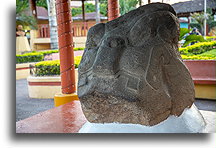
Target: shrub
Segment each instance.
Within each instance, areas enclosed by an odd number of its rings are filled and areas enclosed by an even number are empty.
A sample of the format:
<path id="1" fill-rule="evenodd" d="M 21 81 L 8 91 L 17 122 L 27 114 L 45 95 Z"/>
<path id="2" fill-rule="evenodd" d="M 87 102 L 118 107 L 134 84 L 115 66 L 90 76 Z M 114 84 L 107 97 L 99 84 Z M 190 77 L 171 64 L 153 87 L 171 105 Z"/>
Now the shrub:
<path id="1" fill-rule="evenodd" d="M 50 50 L 44 51 L 40 51 L 37 53 L 42 53 L 44 56 L 50 54 L 54 53 L 58 53 L 59 52 L 58 48 L 57 50 Z"/>
<path id="2" fill-rule="evenodd" d="M 189 60 L 216 60 L 216 49 L 212 49 L 214 50 L 208 51 L 207 52 L 197 55 L 181 55 L 182 59 Z"/>
<path id="3" fill-rule="evenodd" d="M 200 54 L 213 49 L 213 47 L 214 49 L 216 45 L 216 41 L 213 41 L 209 42 L 202 42 L 194 44 L 195 45 L 188 46 L 184 48 L 179 48 L 180 53 L 185 55 L 189 54 L 193 54 L 195 55 Z"/>
<path id="4" fill-rule="evenodd" d="M 60 75 L 60 62 L 59 60 L 55 60 L 53 61 L 43 61 L 39 62 L 36 64 L 35 65 L 35 75 L 38 76 L 45 76 Z M 82 56 L 77 56 L 74 58 L 74 62 L 75 68 L 78 68 L 78 66 L 81 60 Z"/>
<path id="5" fill-rule="evenodd" d="M 83 50 L 86 48 L 79 47 L 78 48 L 74 48 L 73 47 L 74 51 Z"/>
<path id="6" fill-rule="evenodd" d="M 81 60 L 82 56 L 76 56 L 74 59 L 75 68 L 78 68 L 79 65 Z"/>
<path id="7" fill-rule="evenodd" d="M 35 75 L 38 76 L 53 75 L 60 75 L 60 64 L 59 60 L 55 60 L 53 61 L 43 61 L 39 62 L 36 64 L 35 65 Z"/>
<path id="8" fill-rule="evenodd" d="M 42 61 L 44 59 L 44 55 L 40 53 L 27 53 L 20 55 L 16 55 L 16 63 L 22 63 L 35 62 Z"/>

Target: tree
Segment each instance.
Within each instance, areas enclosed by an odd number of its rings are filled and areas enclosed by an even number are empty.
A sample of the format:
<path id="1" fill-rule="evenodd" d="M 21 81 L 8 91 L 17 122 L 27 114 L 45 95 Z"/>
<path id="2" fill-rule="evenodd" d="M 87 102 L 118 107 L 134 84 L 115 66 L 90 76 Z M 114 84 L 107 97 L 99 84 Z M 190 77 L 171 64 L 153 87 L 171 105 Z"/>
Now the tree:
<path id="1" fill-rule="evenodd" d="M 191 23 L 190 24 L 191 27 L 195 27 L 199 28 L 201 33 L 204 34 L 204 17 L 205 19 L 204 14 L 204 12 L 200 12 L 202 13 L 195 13 L 191 14 L 191 17 L 193 22 Z M 214 14 L 213 16 L 212 11 L 211 9 L 207 9 L 207 14 L 206 12 L 207 16 L 207 23 L 209 27 L 209 29 L 210 29 L 216 25 L 216 21 L 214 21 Z"/>
<path id="2" fill-rule="evenodd" d="M 48 9 L 47 1 L 45 0 L 37 0 L 36 3 L 37 6 L 44 7 L 46 9 Z"/>
<path id="3" fill-rule="evenodd" d="M 120 7 L 120 14 L 123 15 L 128 12 L 136 8 L 137 3 L 138 5 L 139 0 L 121 0 L 119 1 Z"/>
<path id="4" fill-rule="evenodd" d="M 16 24 L 19 25 L 19 24 L 24 26 L 28 26 L 32 29 L 37 29 L 37 20 L 32 16 L 26 14 L 27 11 L 29 6 L 28 1 L 29 0 L 16 0 Z"/>
<path id="5" fill-rule="evenodd" d="M 100 0 L 100 13 L 104 15 L 105 16 L 107 16 L 107 0 Z M 94 5 L 91 3 L 85 3 L 85 11 L 86 13 L 95 12 L 95 5 Z M 79 14 L 82 14 L 82 7 L 77 7 L 79 8 L 72 8 L 71 12 L 72 10 L 72 16 L 75 16 Z"/>
<path id="6" fill-rule="evenodd" d="M 58 38 L 57 25 L 56 14 L 56 10 L 55 3 L 56 5 L 56 0 L 46 0 L 47 2 L 48 9 L 49 21 L 50 31 L 51 49 L 58 49 Z"/>
<path id="7" fill-rule="evenodd" d="M 193 42 L 203 42 L 206 40 L 202 37 L 204 36 L 193 34 L 187 35 L 189 34 L 191 30 L 190 30 L 186 28 L 180 28 L 179 42 L 180 41 L 184 41 L 183 46 L 181 47 L 186 47 L 188 45 Z"/>

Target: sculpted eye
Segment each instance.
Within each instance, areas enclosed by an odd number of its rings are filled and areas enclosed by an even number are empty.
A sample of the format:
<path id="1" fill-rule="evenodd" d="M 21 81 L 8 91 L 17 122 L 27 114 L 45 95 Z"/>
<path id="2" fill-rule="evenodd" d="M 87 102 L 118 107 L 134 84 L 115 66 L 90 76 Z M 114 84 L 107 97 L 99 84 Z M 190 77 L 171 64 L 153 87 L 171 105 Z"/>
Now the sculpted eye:
<path id="1" fill-rule="evenodd" d="M 118 37 L 110 37 L 106 40 L 108 40 L 108 46 L 112 48 L 121 47 L 125 45 L 125 42 L 122 38 Z"/>

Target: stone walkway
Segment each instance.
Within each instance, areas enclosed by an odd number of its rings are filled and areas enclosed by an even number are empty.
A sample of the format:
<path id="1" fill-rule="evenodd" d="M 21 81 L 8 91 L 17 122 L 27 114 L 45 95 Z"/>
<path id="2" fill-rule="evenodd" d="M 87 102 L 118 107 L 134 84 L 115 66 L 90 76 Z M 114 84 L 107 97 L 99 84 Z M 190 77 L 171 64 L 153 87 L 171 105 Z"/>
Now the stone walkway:
<path id="1" fill-rule="evenodd" d="M 22 120 L 26 118 L 30 117 L 41 112 L 45 111 L 54 107 L 54 103 L 53 99 L 35 99 L 29 98 L 28 94 L 27 81 L 26 79 L 16 80 L 16 121 Z"/>
<path id="2" fill-rule="evenodd" d="M 35 99 L 29 98 L 28 94 L 27 81 L 26 79 L 21 79 L 23 80 L 17 80 L 16 83 L 16 121 L 22 120 L 26 118 L 30 117 L 41 112 L 48 110 L 54 107 L 54 103 L 53 99 Z M 216 101 L 210 100 L 199 100 L 197 99 L 195 103 L 198 108 L 202 110 L 212 111 L 216 112 Z"/>

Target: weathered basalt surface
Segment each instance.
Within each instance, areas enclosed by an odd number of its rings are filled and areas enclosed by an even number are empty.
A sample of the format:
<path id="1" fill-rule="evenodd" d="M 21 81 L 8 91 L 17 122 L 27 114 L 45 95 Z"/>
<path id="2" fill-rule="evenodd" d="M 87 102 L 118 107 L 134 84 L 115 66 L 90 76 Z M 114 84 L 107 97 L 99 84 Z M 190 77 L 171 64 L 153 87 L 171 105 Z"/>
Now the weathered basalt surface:
<path id="1" fill-rule="evenodd" d="M 183 63 L 178 50 L 179 24 L 174 10 L 169 4 L 153 3 L 138 8 L 110 22 L 98 24 L 91 28 L 88 33 L 85 52 L 84 53 L 79 68 L 78 95 L 80 99 L 83 111 L 89 122 L 98 123 L 109 123 L 114 122 L 139 124 L 152 126 L 159 123 L 172 115 L 180 116 L 184 109 L 191 106 L 194 100 L 194 87 L 192 79 L 188 70 Z"/>

